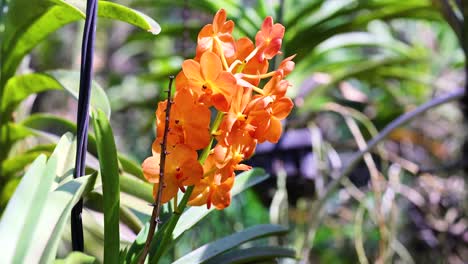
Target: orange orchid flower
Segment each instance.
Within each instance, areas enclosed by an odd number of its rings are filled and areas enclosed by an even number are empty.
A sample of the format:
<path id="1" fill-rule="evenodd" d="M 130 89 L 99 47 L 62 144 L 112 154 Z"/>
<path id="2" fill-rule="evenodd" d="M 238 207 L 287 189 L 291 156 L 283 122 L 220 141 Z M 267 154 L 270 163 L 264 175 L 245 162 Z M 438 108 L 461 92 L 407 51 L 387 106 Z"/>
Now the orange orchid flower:
<path id="1" fill-rule="evenodd" d="M 190 89 L 199 96 L 205 95 L 209 96 L 212 104 L 219 110 L 224 112 L 228 111 L 230 102 L 233 95 L 238 88 L 236 78 L 230 73 L 223 70 L 221 62 L 218 56 L 214 52 L 206 51 L 201 57 L 199 62 L 192 60 L 187 60 L 183 62 L 182 67 L 183 72 L 187 80 L 184 84 L 187 89 Z"/>
<path id="2" fill-rule="evenodd" d="M 252 137 L 256 138 L 260 143 L 267 141 L 274 143 L 277 143 L 282 133 L 282 126 L 280 121 L 284 119 L 288 116 L 292 109 L 294 105 L 291 99 L 287 97 L 282 97 L 275 100 L 270 96 L 266 96 L 257 98 L 250 106 L 250 111 L 255 112 L 264 113 L 263 115 L 258 113 L 256 117 L 252 121 L 252 125 L 256 127 Z"/>
<path id="3" fill-rule="evenodd" d="M 198 184 L 203 175 L 203 169 L 197 158 L 197 153 L 189 147 L 180 143 L 173 148 L 169 147 L 164 170 L 164 188 L 162 194 L 162 203 L 165 203 L 172 199 L 177 193 L 179 188 L 180 189 L 185 192 L 185 186 L 188 186 Z M 142 165 L 143 173 L 148 182 L 154 183 L 153 192 L 155 198 L 157 195 L 158 187 L 160 183 L 160 153 L 155 153 L 154 155 L 146 159 L 145 160 Z"/>
<path id="4" fill-rule="evenodd" d="M 253 75 L 260 75 L 265 74 L 268 70 L 269 65 L 268 60 L 258 61 L 260 60 L 246 60 L 249 56 L 255 49 L 253 42 L 247 37 L 243 37 L 236 41 L 236 49 L 237 53 L 236 55 L 236 59 L 238 63 L 233 62 L 230 67 L 233 67 L 232 72 Z M 255 79 L 247 79 L 253 85 L 258 85 L 260 81 L 260 77 Z"/>
<path id="5" fill-rule="evenodd" d="M 168 153 L 166 157 L 164 184 L 160 182 L 160 155 L 165 125 L 167 101 L 159 103 L 156 113 L 157 137 L 152 146 L 153 155 L 145 160 L 142 165 L 144 175 L 149 182 L 154 184 L 153 195 L 157 195 L 159 183 L 165 186 L 162 202 L 166 202 L 175 197 L 179 189 L 185 191 L 186 186 L 193 186 L 188 203 L 193 206 L 205 205 L 219 209 L 225 209 L 231 203 L 231 191 L 235 181 L 235 171 L 244 171 L 252 168 L 241 163 L 253 155 L 258 142 L 278 142 L 282 132 L 281 120 L 286 119 L 293 107 L 293 101 L 285 95 L 291 85 L 285 78 L 295 67 L 293 60 L 295 55 L 285 58 L 277 68 L 268 72 L 269 60 L 280 54 L 285 27 L 278 23 L 274 24 L 272 17 L 267 17 L 255 37 L 255 44 L 248 38 L 233 39 L 234 22 L 227 19 L 226 11 L 222 9 L 215 14 L 212 24 L 204 26 L 198 36 L 198 42 L 195 59 L 184 60 L 181 70 L 176 78 L 176 90 L 170 115 L 166 146 Z M 197 151 L 208 146 L 214 135 L 217 142 L 215 148 L 203 150 L 210 153 L 202 165 L 197 160 Z M 219 112 L 223 112 L 221 124 L 217 118 L 212 129 L 218 129 L 210 136 L 210 124 L 211 112 L 210 107 L 214 107 Z M 260 80 L 269 80 L 264 86 Z"/>
<path id="6" fill-rule="evenodd" d="M 230 205 L 231 199 L 231 190 L 234 184 L 235 176 L 233 168 L 227 166 L 223 168 L 218 168 L 214 159 L 214 157 L 211 153 L 208 157 L 203 167 L 205 173 L 203 179 L 195 187 L 189 200 L 188 204 L 192 206 L 200 206 L 206 204 L 208 209 L 213 205 L 219 210 L 223 209 Z"/>
<path id="7" fill-rule="evenodd" d="M 198 36 L 198 40 L 196 52 L 196 60 L 200 59 L 203 53 L 207 51 L 211 51 L 221 56 L 225 56 L 227 58 L 233 57 L 235 54 L 235 43 L 234 39 L 231 35 L 234 27 L 234 23 L 232 20 L 226 21 L 227 15 L 225 9 L 220 9 L 215 15 L 213 20 L 213 24 L 209 24 L 203 27 Z"/>
<path id="8" fill-rule="evenodd" d="M 246 166 L 239 163 L 244 160 L 250 158 L 253 154 L 255 150 L 257 144 L 257 140 L 249 135 L 249 131 L 245 131 L 244 129 L 235 129 L 228 134 L 224 140 L 219 140 L 213 151 L 214 158 L 218 167 L 222 167 L 229 166 L 236 170 L 245 170 Z"/>
<path id="9" fill-rule="evenodd" d="M 273 24 L 273 19 L 269 15 L 264 21 L 261 27 L 261 30 L 257 33 L 255 38 L 256 46 L 260 49 L 258 57 L 260 62 L 266 59 L 271 59 L 280 52 L 281 47 L 282 43 L 282 39 L 284 35 L 285 30 L 284 26 L 278 23 Z"/>
<path id="10" fill-rule="evenodd" d="M 284 97 L 286 93 L 288 88 L 288 87 L 292 85 L 286 80 L 282 79 L 281 75 L 276 75 L 268 81 L 265 85 L 263 89 L 263 95 L 268 96 L 274 96 L 273 99 Z"/>
<path id="11" fill-rule="evenodd" d="M 181 90 L 176 93 L 171 110 L 170 123 L 170 130 L 168 133 L 168 139 L 169 145 L 171 145 L 182 143 L 190 147 L 195 150 L 201 149 L 208 145 L 210 139 L 209 126 L 211 113 L 207 106 L 198 103 L 195 97 L 187 90 Z M 157 117 L 157 138 L 161 140 L 164 130 L 164 125 L 166 113 L 167 101 L 162 102 L 164 103 L 160 103 L 156 113 Z"/>
<path id="12" fill-rule="evenodd" d="M 248 124 L 247 119 L 248 121 L 248 116 L 245 112 L 246 108 L 251 100 L 252 92 L 252 88 L 246 88 L 242 87 L 238 89 L 232 99 L 231 105 L 229 110 L 225 116 L 221 124 L 219 129 L 221 133 L 229 133 L 232 129 L 236 122 L 238 127 L 242 127 L 242 129 L 248 130 L 252 130 L 255 128 Z"/>

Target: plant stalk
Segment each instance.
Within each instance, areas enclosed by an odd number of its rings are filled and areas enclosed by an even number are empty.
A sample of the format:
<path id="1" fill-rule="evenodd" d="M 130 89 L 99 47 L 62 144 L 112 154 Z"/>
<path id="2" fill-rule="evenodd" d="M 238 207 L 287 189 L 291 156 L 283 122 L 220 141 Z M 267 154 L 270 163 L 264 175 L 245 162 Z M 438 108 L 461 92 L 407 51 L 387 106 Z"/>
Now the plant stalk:
<path id="1" fill-rule="evenodd" d="M 170 122 L 170 113 L 171 107 L 173 103 L 171 98 L 172 84 L 175 76 L 170 76 L 169 86 L 167 92 L 167 106 L 165 112 L 165 124 L 163 136 L 163 140 L 161 144 L 160 166 L 160 170 L 158 190 L 157 196 L 154 204 L 153 205 L 153 209 L 151 217 L 150 222 L 149 232 L 146 240 L 144 249 L 142 255 L 140 256 L 139 263 L 143 264 L 149 251 L 152 239 L 157 228 L 160 222 L 159 218 L 161 205 L 162 194 L 164 186 L 165 166 L 166 158 L 167 154 L 167 138 L 169 130 Z"/>
<path id="2" fill-rule="evenodd" d="M 156 250 L 154 256 L 150 259 L 150 263 L 157 263 L 160 258 L 165 251 L 169 242 L 172 237 L 173 230 L 174 230 L 181 216 L 185 209 L 189 199 L 193 191 L 194 186 L 189 186 L 186 191 L 180 203 L 177 208 L 174 208 L 173 214 L 169 220 L 167 228 L 165 228 L 162 237 L 160 245 Z M 223 119 L 224 113 L 218 112 L 211 129 L 211 138 L 210 142 L 203 150 L 199 158 L 199 162 L 203 165 L 205 161 L 208 156 L 212 146 L 214 142 L 214 134 L 218 129 Z"/>

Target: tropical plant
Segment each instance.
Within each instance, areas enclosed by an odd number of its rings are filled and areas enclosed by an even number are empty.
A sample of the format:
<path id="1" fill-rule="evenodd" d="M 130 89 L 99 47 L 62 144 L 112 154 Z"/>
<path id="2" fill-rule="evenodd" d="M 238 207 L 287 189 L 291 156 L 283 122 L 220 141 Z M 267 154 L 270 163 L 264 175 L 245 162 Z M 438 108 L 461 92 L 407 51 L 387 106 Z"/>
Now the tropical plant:
<path id="1" fill-rule="evenodd" d="M 109 122 L 110 113 L 108 100 L 104 92 L 97 85 L 93 84 L 94 97 L 91 101 L 94 135 L 85 136 L 84 143 L 78 143 L 70 134 L 66 134 L 56 145 L 38 146 L 28 155 L 22 156 L 4 155 L 2 165 L 3 171 L 11 172 L 10 179 L 15 179 L 14 175 L 33 160 L 24 178 L 18 178 L 19 184 L 2 217 L 0 228 L 5 231 L 14 226 L 6 236 L 2 236 L 1 244 L 11 249 L 8 254 L 2 255 L 2 261 L 22 262 L 32 260 L 39 260 L 46 263 L 52 261 L 58 253 L 59 242 L 66 233 L 66 224 L 70 216 L 70 210 L 83 200 L 85 205 L 103 213 L 104 221 L 103 230 L 86 216 L 87 212 L 83 212 L 85 236 L 94 237 L 104 242 L 100 245 L 94 245 L 91 238 L 83 249 L 72 240 L 73 248 L 79 251 L 84 249 L 98 258 L 110 263 L 123 262 L 127 263 L 144 262 L 149 252 L 148 262 L 158 262 L 167 249 L 174 246 L 176 239 L 210 212 L 210 200 L 220 210 L 230 203 L 217 203 L 215 198 L 208 197 L 203 204 L 207 202 L 208 208 L 198 208 L 194 207 L 184 211 L 192 189 L 199 193 L 198 188 L 191 185 L 199 183 L 190 178 L 189 171 L 202 166 L 196 160 L 182 169 L 189 181 L 185 184 L 190 186 L 184 196 L 177 207 L 177 197 L 174 201 L 174 207 L 166 205 L 159 216 L 160 202 L 158 198 L 154 207 L 158 209 L 157 218 L 169 220 L 155 232 L 155 217 L 149 218 L 144 211 L 138 211 L 143 201 L 153 202 L 153 197 L 162 197 L 151 194 L 151 187 L 141 179 L 143 175 L 152 182 L 164 173 L 154 173 L 143 163 L 143 173 L 140 166 L 118 154 Z M 2 101 L 2 118 L 6 118 L 2 124 L 2 143 L 6 150 L 11 150 L 14 143 L 30 135 L 51 136 L 40 130 L 47 122 L 57 123 L 67 130 L 76 131 L 76 127 L 71 122 L 48 115 L 33 115 L 18 123 L 11 115 L 18 104 L 30 94 L 53 89 L 67 89 L 76 97 L 80 93 L 80 105 L 82 96 L 88 97 L 86 85 L 80 85 L 80 92 L 73 84 L 86 73 L 86 68 L 82 68 L 80 75 L 61 70 L 32 74 L 13 76 L 14 72 L 12 68 L 18 64 L 20 57 L 33 47 L 33 42 L 26 41 L 30 35 L 15 37 L 31 45 L 15 59 L 10 51 L 3 53 L 8 55 L 2 62 L 2 82 L 4 86 Z M 258 72 L 252 72 L 256 78 L 250 76 L 249 66 L 246 62 L 230 61 L 233 67 L 226 68 L 225 52 L 218 48 L 216 53 L 212 47 L 207 47 L 206 55 L 201 55 L 202 71 L 207 71 L 206 67 L 213 67 L 212 60 L 224 59 L 219 72 L 233 82 L 233 88 L 240 89 L 240 95 L 220 93 L 219 87 L 209 84 L 210 93 L 206 93 L 204 100 L 212 100 L 212 104 L 221 111 L 228 111 L 231 107 L 226 99 L 222 100 L 224 96 L 229 99 L 236 97 L 241 101 L 244 89 L 251 93 L 254 88 L 260 95 L 253 98 L 251 109 L 261 114 L 255 103 L 261 104 L 265 103 L 280 107 L 285 103 L 287 107 L 279 112 L 274 110 L 270 117 L 272 123 L 276 123 L 288 114 L 292 106 L 291 100 L 284 96 L 289 83 L 281 79 L 289 73 L 294 65 L 288 60 L 276 71 L 269 73 L 261 72 L 258 78 L 268 78 L 275 76 L 265 88 L 264 92 L 255 86 Z M 232 249 L 249 241 L 268 236 L 281 235 L 287 233 L 287 228 L 275 225 L 260 225 L 203 246 L 177 261 L 181 263 L 197 259 L 200 263 L 209 260 L 218 261 L 228 260 L 239 261 L 252 261 L 273 259 L 279 257 L 294 257 L 295 252 L 284 248 L 272 247 L 263 247 L 238 250 L 244 253 L 240 257 Z M 165 141 L 177 135 L 177 129 L 169 126 L 170 105 L 174 104 L 173 114 L 182 121 L 191 122 L 186 117 L 189 110 L 182 108 L 186 96 L 194 96 L 188 92 L 178 91 L 172 103 L 170 90 L 167 110 L 160 109 L 161 113 L 166 113 L 168 117 L 158 116 L 167 120 L 164 136 L 158 135 L 164 142 L 162 148 L 161 163 L 164 164 L 164 156 L 168 155 L 168 163 L 179 161 L 172 158 L 179 148 L 205 148 L 203 159 L 211 159 L 216 162 L 213 155 L 208 155 L 214 139 L 214 135 L 221 124 L 226 137 L 231 133 L 238 134 L 233 128 L 242 126 L 236 121 L 244 109 L 237 109 L 234 103 L 231 108 L 240 112 L 233 112 L 236 116 L 226 114 L 226 118 L 222 120 L 223 112 L 219 113 L 210 134 L 208 130 L 210 115 L 208 108 L 204 109 L 207 141 L 202 141 L 202 138 L 184 138 L 182 142 Z M 246 166 L 238 164 L 242 159 L 243 155 L 250 156 L 252 152 L 242 152 L 242 142 L 233 141 L 234 145 L 230 146 L 232 138 L 218 138 L 220 148 L 232 149 L 241 147 L 240 151 L 223 158 L 227 168 L 219 171 L 231 182 L 230 189 L 224 190 L 226 196 L 222 200 L 229 202 L 230 197 L 263 180 L 267 177 L 261 169 L 253 169 L 235 177 L 237 183 L 233 189 L 234 169 L 250 169 Z M 47 18 L 62 20 L 56 16 L 54 12 L 64 11 L 64 18 L 69 12 L 72 17 L 64 21 L 73 21 L 74 16 L 82 15 L 76 7 L 64 2 L 54 2 L 50 6 L 44 7 L 38 3 L 42 11 L 32 15 L 33 27 L 24 32 L 35 32 L 37 40 L 45 36 L 39 30 L 46 24 L 54 24 Z M 100 2 L 99 13 L 105 16 L 119 18 L 126 15 L 126 20 L 142 27 L 148 27 L 154 34 L 158 30 L 155 22 L 141 13 L 107 2 Z M 250 58 L 254 64 L 261 55 L 264 65 L 279 51 L 285 28 L 282 28 L 271 46 L 269 41 L 257 42 L 257 50 L 253 51 L 253 44 L 247 46 L 245 52 L 252 52 Z M 89 141 L 89 150 L 98 160 L 99 164 L 88 162 L 86 166 L 88 171 L 93 171 L 92 176 L 79 177 L 76 172 L 76 160 L 85 158 L 80 156 L 76 157 L 74 153 L 86 153 L 86 141 Z M 12 13 L 17 12 L 26 4 L 18 0 L 10 2 L 6 24 L 8 34 L 16 24 L 13 20 Z M 132 244 L 120 239 L 120 221 L 132 228 L 134 232 L 141 231 Z M 262 129 L 272 135 L 259 139 L 277 141 L 281 131 L 277 126 L 270 126 L 268 121 Z M 93 262 L 95 258 L 84 254 L 72 253 L 63 261 Z M 92 30 L 95 17 L 91 15 L 95 7 L 92 0 L 87 6 L 86 26 Z M 266 20 L 261 32 L 267 38 L 272 28 L 283 27 L 278 24 L 273 25 L 271 17 Z M 238 75 L 239 80 L 245 79 L 242 86 L 236 86 L 236 77 L 227 71 L 236 70 L 240 75 L 243 71 L 244 76 Z M 5 51 L 11 49 L 9 45 L 9 35 L 5 34 L 2 45 Z M 53 151 L 47 162 L 44 155 L 35 158 L 39 152 Z M 256 139 L 250 139 L 250 144 L 243 147 L 248 151 L 252 144 L 256 145 Z M 92 56 L 92 45 L 83 49 Z M 72 216 L 72 239 L 77 227 L 73 225 L 73 212 Z M 15 210 L 17 204 L 22 204 L 25 210 Z M 204 66 L 205 56 L 210 57 L 209 63 Z M 81 120 L 78 129 L 78 140 L 81 134 Z M 94 39 L 90 34 L 85 30 L 86 38 Z M 207 182 L 207 187 L 214 186 L 216 182 Z M 203 108 L 204 104 L 197 103 L 196 109 Z M 120 200 L 121 195 L 134 198 Z M 78 115 L 80 121 L 80 116 L 87 115 L 86 110 Z M 18 218 L 23 219 L 21 224 L 14 221 Z M 261 119 L 255 118 L 251 122 L 261 122 Z M 88 54 L 82 64 L 87 65 Z M 187 73 L 190 81 L 194 73 Z M 175 193 L 169 193 L 171 199 L 177 192 L 177 188 Z M 188 63 L 199 63 L 191 59 Z M 168 187 L 170 182 L 162 180 Z M 242 137 L 251 138 L 248 133 Z M 34 240 L 37 236 L 37 243 L 30 243 Z M 211 77 L 205 73 L 201 77 Z M 231 122 L 228 130 L 226 122 Z M 72 174 L 77 179 L 69 179 Z M 37 22 L 40 28 L 34 28 Z M 208 26 L 216 28 L 218 24 Z M 179 91 L 182 84 L 179 79 Z M 173 150 L 173 143 L 178 146 Z M 98 253 L 103 250 L 103 257 Z M 29 219 L 40 219 L 33 222 Z M 212 99 L 207 96 L 213 94 Z M 201 179 L 201 174 L 196 177 Z M 164 198 L 164 203 L 169 200 Z M 224 11 L 220 11 L 221 17 Z"/>

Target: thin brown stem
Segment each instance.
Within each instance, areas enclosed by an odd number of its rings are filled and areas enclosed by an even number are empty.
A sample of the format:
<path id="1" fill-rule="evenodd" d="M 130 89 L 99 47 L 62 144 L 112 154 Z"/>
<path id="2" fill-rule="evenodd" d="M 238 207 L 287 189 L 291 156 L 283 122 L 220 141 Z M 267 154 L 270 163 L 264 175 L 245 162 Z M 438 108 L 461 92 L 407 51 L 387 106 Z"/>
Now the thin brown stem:
<path id="1" fill-rule="evenodd" d="M 164 184 L 165 163 L 167 154 L 167 136 L 169 131 L 170 119 L 170 112 L 172 104 L 171 96 L 172 84 L 175 76 L 170 76 L 169 86 L 167 92 L 168 96 L 167 103 L 165 121 L 165 125 L 163 137 L 163 140 L 161 144 L 160 167 L 160 172 L 158 190 L 153 209 L 150 221 L 150 225 L 148 234 L 143 252 L 139 259 L 139 263 L 143 264 L 149 251 L 152 239 L 160 221 L 159 217 L 161 205 L 161 201 Z"/>

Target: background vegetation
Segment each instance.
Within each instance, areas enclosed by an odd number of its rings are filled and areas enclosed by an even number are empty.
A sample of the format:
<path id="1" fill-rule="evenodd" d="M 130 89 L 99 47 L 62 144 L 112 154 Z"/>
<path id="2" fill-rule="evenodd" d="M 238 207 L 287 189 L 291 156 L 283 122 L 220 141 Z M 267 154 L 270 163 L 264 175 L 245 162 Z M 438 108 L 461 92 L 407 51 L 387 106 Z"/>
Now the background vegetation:
<path id="1" fill-rule="evenodd" d="M 139 164 L 149 154 L 154 135 L 154 113 L 157 103 L 164 98 L 169 76 L 179 72 L 183 59 L 194 57 L 197 34 L 219 8 L 224 8 L 236 25 L 235 36 L 246 35 L 253 38 L 264 18 L 269 15 L 286 27 L 283 49 L 284 56 L 295 54 L 296 69 L 287 79 L 294 84 L 289 92 L 295 103 L 294 112 L 285 124 L 286 132 L 278 145 L 261 144 L 249 164 L 264 168 L 271 176 L 265 181 L 265 173 L 256 171 L 243 187 L 261 183 L 235 197 L 230 207 L 223 211 L 214 211 L 188 230 L 162 260 L 170 262 L 209 242 L 258 224 L 273 223 L 289 227 L 288 235 L 249 242 L 239 249 L 269 245 L 282 246 L 295 250 L 296 259 L 281 259 L 285 263 L 468 263 L 468 210 L 463 146 L 466 135 L 463 114 L 456 100 L 462 98 L 465 74 L 464 35 L 468 7 L 463 1 L 423 0 L 365 0 L 189 1 L 177 0 L 165 1 L 137 0 L 118 3 L 141 11 L 158 22 L 162 30 L 158 36 L 148 33 L 150 19 L 134 20 L 129 10 L 125 18 L 103 14 L 98 20 L 95 57 L 95 88 L 91 105 L 104 111 L 102 119 L 109 117 L 118 150 L 121 209 L 121 247 L 131 244 L 150 216 L 151 186 L 143 181 Z M 5 14 L 24 8 L 28 1 L 1 1 L 0 35 L 2 60 L 1 90 L 0 211 L 4 211 L 26 170 L 40 169 L 47 176 L 47 165 L 54 162 L 53 150 L 62 134 L 75 131 L 77 85 L 80 57 L 82 21 L 79 13 L 70 15 L 69 21 L 58 20 L 56 30 L 35 34 L 38 45 L 28 46 L 22 42 L 9 46 L 18 36 L 8 32 L 10 26 L 22 31 L 41 11 L 28 13 L 23 21 L 13 26 Z M 99 188 L 100 178 L 92 175 L 81 181 L 78 189 L 62 205 L 65 211 L 84 191 L 86 209 L 84 213 L 86 246 L 85 253 L 103 260 L 102 192 Z M 385 140 L 371 141 L 393 121 L 426 102 L 429 110 L 386 134 Z M 88 173 L 92 174 L 99 169 L 98 153 L 107 147 L 95 142 L 94 133 L 89 145 Z M 70 231 L 64 222 L 62 242 L 55 242 L 59 258 L 70 257 Z M 343 172 L 367 146 L 368 142 L 379 143 L 352 170 Z M 60 12 L 74 5 L 83 7 L 84 1 L 50 1 L 64 4 L 53 6 Z M 73 154 L 72 135 L 67 134 L 58 145 Z M 38 191 L 50 188 L 37 181 Z M 71 167 L 57 168 L 64 176 Z M 86 191 L 84 186 L 92 184 L 99 187 Z M 69 159 L 73 157 L 59 154 L 56 159 Z M 285 230 L 272 230 L 272 234 L 284 234 Z M 37 5 L 49 12 L 51 6 Z M 440 102 L 434 98 L 449 98 Z M 65 179 L 55 179 L 56 185 Z"/>

